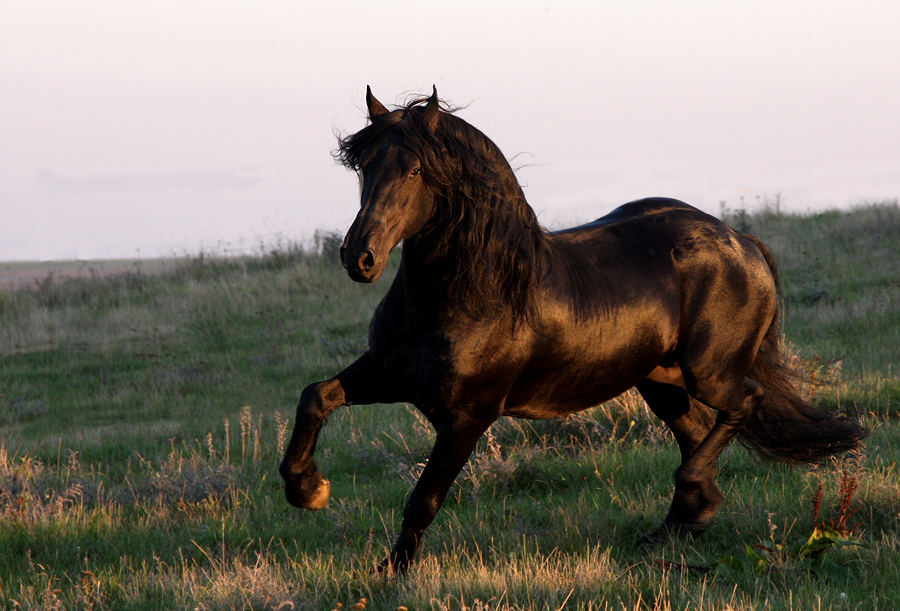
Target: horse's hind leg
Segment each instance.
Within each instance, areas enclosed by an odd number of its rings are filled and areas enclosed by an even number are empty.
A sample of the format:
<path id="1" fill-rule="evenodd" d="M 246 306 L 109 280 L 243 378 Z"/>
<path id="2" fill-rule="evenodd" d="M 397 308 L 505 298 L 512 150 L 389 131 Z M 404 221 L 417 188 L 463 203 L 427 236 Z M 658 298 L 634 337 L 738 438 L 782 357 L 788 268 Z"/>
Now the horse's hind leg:
<path id="1" fill-rule="evenodd" d="M 686 461 L 694 452 L 715 424 L 715 412 L 687 394 L 684 388 L 670 384 L 661 383 L 646 379 L 635 386 L 652 412 L 667 425 L 672 432 L 681 452 L 682 461 Z"/>
<path id="2" fill-rule="evenodd" d="M 650 408 L 671 430 L 681 452 L 682 466 L 693 456 L 716 422 L 715 412 L 688 395 L 684 388 L 647 379 L 637 385 L 638 390 Z M 660 532 L 675 531 L 698 531 L 706 528 L 724 497 L 717 487 L 715 480 L 716 471 L 714 461 L 711 469 L 707 469 L 702 478 L 691 481 L 676 478 L 676 485 L 671 505 Z"/>
<path id="3" fill-rule="evenodd" d="M 695 389 L 693 397 L 706 405 L 718 408 L 715 423 L 703 440 L 676 471 L 675 479 L 677 507 L 673 501 L 673 509 L 663 527 L 697 535 L 702 534 L 712 522 L 718 504 L 723 498 L 715 484 L 716 462 L 723 449 L 746 424 L 756 407 L 763 400 L 764 390 L 762 386 L 750 378 L 744 378 L 742 384 L 730 391 L 721 389 L 712 395 Z"/>

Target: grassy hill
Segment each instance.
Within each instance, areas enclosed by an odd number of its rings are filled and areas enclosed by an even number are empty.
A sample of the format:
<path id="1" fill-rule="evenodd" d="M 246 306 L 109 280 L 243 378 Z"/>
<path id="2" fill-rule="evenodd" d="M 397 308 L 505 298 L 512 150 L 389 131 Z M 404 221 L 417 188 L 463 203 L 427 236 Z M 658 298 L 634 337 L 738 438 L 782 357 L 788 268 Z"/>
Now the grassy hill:
<path id="1" fill-rule="evenodd" d="M 859 415 L 873 431 L 865 454 L 812 469 L 762 463 L 737 446 L 724 453 L 718 482 L 729 499 L 706 537 L 643 547 L 638 536 L 663 519 L 679 454 L 667 431 L 632 393 L 572 418 L 544 422 L 500 421 L 485 437 L 428 533 L 420 563 L 406 579 L 386 579 L 370 573 L 392 544 L 406 496 L 430 450 L 432 430 L 409 405 L 360 406 L 335 412 L 319 441 L 319 465 L 333 483 L 332 502 L 320 513 L 298 512 L 284 502 L 277 467 L 300 391 L 308 383 L 331 376 L 364 350 L 367 321 L 389 282 L 355 285 L 340 268 L 332 240 L 313 253 L 290 247 L 245 259 L 187 258 L 150 274 L 138 268 L 119 274 L 81 278 L 48 278 L 29 288 L 0 291 L 0 602 L 6 608 L 162 609 L 330 609 L 337 603 L 374 609 L 728 609 L 892 608 L 900 605 L 895 569 L 900 563 L 900 250 L 900 212 L 895 202 L 805 216 L 783 214 L 773 208 L 728 214 L 728 222 L 767 241 L 779 261 L 785 305 L 784 333 L 810 393 L 826 406 Z M 848 538 L 807 557 L 800 557 L 817 521 L 840 527 Z"/>

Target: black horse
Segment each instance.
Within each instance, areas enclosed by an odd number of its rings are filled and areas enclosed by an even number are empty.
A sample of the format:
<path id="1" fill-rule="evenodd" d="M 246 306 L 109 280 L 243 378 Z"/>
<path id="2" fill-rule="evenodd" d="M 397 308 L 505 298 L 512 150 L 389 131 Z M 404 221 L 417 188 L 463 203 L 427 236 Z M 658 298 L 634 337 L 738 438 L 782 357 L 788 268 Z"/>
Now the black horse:
<path id="1" fill-rule="evenodd" d="M 401 263 L 391 287 L 371 319 L 368 351 L 332 379 L 308 385 L 300 398 L 293 435 L 280 469 L 290 504 L 316 510 L 326 505 L 331 489 L 313 460 L 317 437 L 328 415 L 340 405 L 405 402 L 414 404 L 432 424 L 437 433 L 431 456 L 405 507 L 400 534 L 383 568 L 404 571 L 417 553 L 423 534 L 482 434 L 500 417 L 549 418 L 584 410 L 636 387 L 651 409 L 671 429 L 682 453 L 672 503 L 660 531 L 704 532 L 724 497 L 715 483 L 717 457 L 735 435 L 766 457 L 787 462 L 811 462 L 857 447 L 867 432 L 854 421 L 803 402 L 791 385 L 792 374 L 779 352 L 777 278 L 771 253 L 763 243 L 678 200 L 655 198 L 628 203 L 592 223 L 548 235 L 539 225 L 507 160 L 492 140 L 443 107 L 436 94 L 388 111 L 367 89 L 368 126 L 340 141 L 336 159 L 360 175 L 362 206 L 341 247 L 341 260 L 352 280 L 373 283 L 383 274 L 390 251 L 403 240 Z"/>

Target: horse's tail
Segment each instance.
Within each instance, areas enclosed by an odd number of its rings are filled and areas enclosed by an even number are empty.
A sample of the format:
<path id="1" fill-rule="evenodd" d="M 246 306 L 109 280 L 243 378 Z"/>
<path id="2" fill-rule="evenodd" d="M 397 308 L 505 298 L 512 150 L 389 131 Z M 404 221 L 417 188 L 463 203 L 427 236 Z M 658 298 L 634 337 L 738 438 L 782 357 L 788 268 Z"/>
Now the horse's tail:
<path id="1" fill-rule="evenodd" d="M 781 350 L 777 315 L 767 331 L 750 372 L 750 376 L 765 388 L 764 398 L 740 435 L 741 441 L 763 457 L 788 463 L 814 463 L 828 456 L 856 449 L 869 433 L 858 422 L 839 413 L 816 407 L 799 396 L 794 386 L 797 375 L 787 364 Z M 762 253 L 777 282 L 777 272 L 772 254 L 762 241 L 747 235 Z"/>

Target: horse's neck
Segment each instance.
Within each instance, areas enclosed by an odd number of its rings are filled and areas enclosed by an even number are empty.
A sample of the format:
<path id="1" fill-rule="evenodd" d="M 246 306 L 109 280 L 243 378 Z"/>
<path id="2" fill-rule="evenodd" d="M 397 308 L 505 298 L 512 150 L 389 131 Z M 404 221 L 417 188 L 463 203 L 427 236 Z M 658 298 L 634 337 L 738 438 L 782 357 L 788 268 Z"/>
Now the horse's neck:
<path id="1" fill-rule="evenodd" d="M 468 226 L 458 227 L 454 231 L 472 231 L 467 234 L 450 234 L 451 229 L 434 226 L 426 233 L 415 236 L 404 243 L 402 272 L 409 301 L 431 309 L 449 312 L 458 311 L 471 317 L 490 316 L 509 310 L 517 318 L 532 311 L 533 300 L 543 277 L 546 238 L 527 204 L 517 184 L 508 201 L 502 201 L 498 205 L 510 207 L 489 218 L 475 216 L 463 220 Z"/>
<path id="2" fill-rule="evenodd" d="M 411 291 L 415 294 L 424 293 L 428 295 L 446 294 L 448 281 L 449 263 L 445 258 L 436 258 L 432 256 L 428 237 L 422 236 L 416 236 L 403 241 L 400 268 L 397 272 L 402 276 L 407 292 Z"/>
<path id="3" fill-rule="evenodd" d="M 389 310 L 403 312 L 402 319 L 408 330 L 417 329 L 430 329 L 439 324 L 448 308 L 448 285 L 432 262 L 426 262 L 420 251 L 422 246 L 411 240 L 405 240 L 402 247 L 401 260 L 395 279 L 386 299 L 390 303 Z"/>

